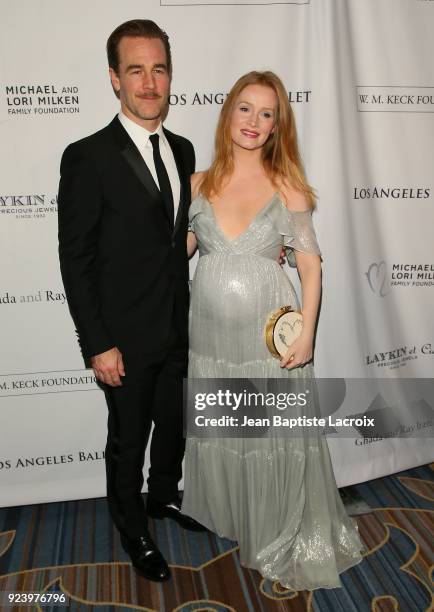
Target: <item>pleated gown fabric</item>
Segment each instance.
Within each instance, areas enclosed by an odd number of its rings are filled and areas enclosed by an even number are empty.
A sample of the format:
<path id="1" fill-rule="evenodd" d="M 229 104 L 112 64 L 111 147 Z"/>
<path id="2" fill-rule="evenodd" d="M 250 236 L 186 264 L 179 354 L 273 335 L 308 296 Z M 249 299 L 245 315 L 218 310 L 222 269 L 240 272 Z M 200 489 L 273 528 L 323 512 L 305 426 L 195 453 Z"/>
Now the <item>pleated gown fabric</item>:
<path id="1" fill-rule="evenodd" d="M 362 545 L 354 522 L 346 513 L 337 489 L 326 439 L 311 433 L 298 437 L 224 438 L 187 438 L 185 464 L 183 511 L 219 535 L 238 542 L 241 563 L 247 567 L 257 569 L 264 577 L 296 590 L 341 587 L 339 573 L 360 562 Z M 199 258 L 192 285 L 189 331 L 190 335 L 189 378 L 314 378 L 312 364 L 291 370 L 281 369 L 278 360 L 271 356 L 264 341 L 264 327 L 269 315 L 287 303 L 299 309 L 296 292 L 286 273 L 277 262 L 281 248 L 286 247 L 290 264 L 295 265 L 294 250 L 320 254 L 310 211 L 290 212 L 276 193 L 256 216 L 246 230 L 234 239 L 227 238 L 216 221 L 212 205 L 201 195 L 192 202 L 189 215 L 190 229 L 195 232 L 198 244 Z"/>

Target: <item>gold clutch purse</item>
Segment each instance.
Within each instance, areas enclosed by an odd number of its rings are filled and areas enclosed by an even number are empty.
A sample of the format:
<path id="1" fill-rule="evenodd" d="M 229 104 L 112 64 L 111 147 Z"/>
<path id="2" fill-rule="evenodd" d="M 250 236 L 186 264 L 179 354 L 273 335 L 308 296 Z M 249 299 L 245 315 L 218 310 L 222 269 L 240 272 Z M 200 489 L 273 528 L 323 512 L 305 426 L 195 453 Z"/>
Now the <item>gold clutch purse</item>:
<path id="1" fill-rule="evenodd" d="M 283 306 L 271 315 L 267 321 L 265 328 L 265 339 L 267 347 L 272 355 L 279 359 L 286 354 L 287 350 L 300 334 L 302 330 L 303 321 L 302 312 L 293 309 L 291 306 Z"/>

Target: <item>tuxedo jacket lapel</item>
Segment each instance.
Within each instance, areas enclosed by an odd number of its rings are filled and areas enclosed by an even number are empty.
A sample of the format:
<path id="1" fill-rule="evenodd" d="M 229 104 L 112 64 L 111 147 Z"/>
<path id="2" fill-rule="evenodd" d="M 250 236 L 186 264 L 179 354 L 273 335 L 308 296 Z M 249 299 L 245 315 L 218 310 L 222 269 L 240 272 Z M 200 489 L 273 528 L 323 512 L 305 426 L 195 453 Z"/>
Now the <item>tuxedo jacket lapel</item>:
<path id="1" fill-rule="evenodd" d="M 120 153 L 144 187 L 150 196 L 155 200 L 159 202 L 161 199 L 161 194 L 148 167 L 139 151 L 116 116 L 111 124 L 115 138 L 120 149 Z"/>
<path id="2" fill-rule="evenodd" d="M 163 207 L 166 219 L 170 223 L 167 213 L 162 201 L 161 193 L 157 186 L 149 169 L 142 156 L 117 117 L 115 117 L 111 124 L 115 138 L 120 148 L 120 153 L 144 187 L 151 198 Z M 177 214 L 172 232 L 175 235 L 181 224 L 184 209 L 189 204 L 186 200 L 186 195 L 189 191 L 188 188 L 189 176 L 183 167 L 183 159 L 182 148 L 173 136 L 168 131 L 163 128 L 166 137 L 172 150 L 177 167 L 180 183 L 180 197 Z"/>
<path id="3" fill-rule="evenodd" d="M 122 155 L 146 189 L 152 196 L 155 199 L 161 199 L 161 195 L 149 169 L 135 145 L 132 141 L 131 144 L 127 145 L 121 152 Z"/>

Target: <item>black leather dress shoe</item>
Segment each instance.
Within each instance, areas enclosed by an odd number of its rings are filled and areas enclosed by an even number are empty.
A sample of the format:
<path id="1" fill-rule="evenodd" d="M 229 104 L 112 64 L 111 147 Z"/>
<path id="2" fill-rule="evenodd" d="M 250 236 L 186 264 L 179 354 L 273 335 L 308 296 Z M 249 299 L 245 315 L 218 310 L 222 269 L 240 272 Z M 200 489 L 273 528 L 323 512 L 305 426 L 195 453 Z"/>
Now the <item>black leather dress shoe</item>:
<path id="1" fill-rule="evenodd" d="M 121 536 L 121 541 L 125 550 L 130 556 L 133 566 L 137 573 L 149 580 L 160 582 L 169 579 L 171 574 L 168 566 L 164 558 L 148 534 L 137 538 L 131 539 Z"/>
<path id="2" fill-rule="evenodd" d="M 147 504 L 147 514 L 152 518 L 160 519 L 165 518 L 169 518 L 174 520 L 183 528 L 194 531 L 206 531 L 208 529 L 187 515 L 181 513 L 181 501 L 178 497 L 174 501 L 167 503 L 163 503 L 156 500 L 148 495 Z"/>

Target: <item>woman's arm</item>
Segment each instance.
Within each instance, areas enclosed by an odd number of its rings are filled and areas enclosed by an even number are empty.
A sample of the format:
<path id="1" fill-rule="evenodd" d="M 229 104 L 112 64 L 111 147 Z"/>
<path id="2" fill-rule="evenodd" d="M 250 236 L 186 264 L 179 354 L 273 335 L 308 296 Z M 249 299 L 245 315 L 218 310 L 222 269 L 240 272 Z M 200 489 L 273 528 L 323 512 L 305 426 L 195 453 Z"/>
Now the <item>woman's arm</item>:
<path id="1" fill-rule="evenodd" d="M 321 261 L 319 256 L 314 254 L 295 251 L 295 255 L 297 267 L 301 282 L 303 323 L 302 331 L 299 337 L 294 341 L 281 361 L 280 365 L 289 369 L 303 365 L 311 360 L 313 356 L 313 345 L 315 329 L 321 293 Z"/>
<path id="2" fill-rule="evenodd" d="M 201 182 L 203 181 L 204 172 L 197 172 L 192 174 L 190 180 L 191 184 L 191 188 L 192 200 L 198 196 Z M 187 236 L 187 250 L 188 258 L 191 258 L 194 254 L 197 248 L 197 242 L 196 237 L 193 230 L 189 229 Z"/>
<path id="3" fill-rule="evenodd" d="M 303 325 L 301 334 L 292 344 L 285 355 L 281 360 L 280 365 L 289 369 L 303 365 L 312 360 L 314 336 L 321 294 L 321 258 L 317 254 L 294 249 L 294 253 L 298 272 L 301 281 Z M 302 213 L 309 210 L 309 205 L 305 194 L 288 187 L 283 187 L 281 193 L 288 210 L 295 213 Z"/>
<path id="4" fill-rule="evenodd" d="M 188 258 L 190 259 L 194 254 L 196 250 L 197 246 L 197 242 L 196 237 L 193 231 L 189 230 L 187 236 L 187 250 Z"/>

